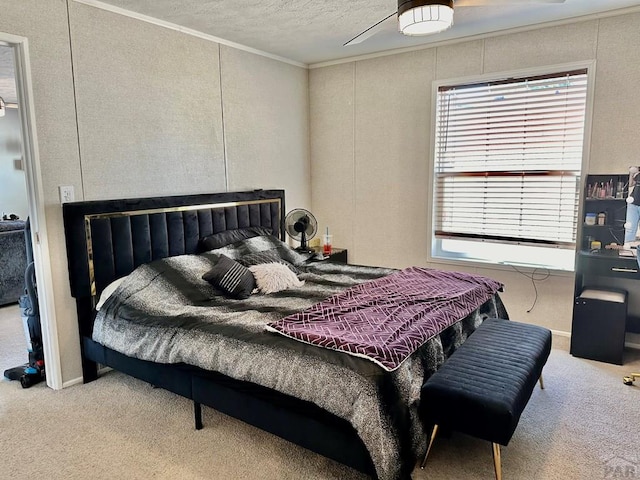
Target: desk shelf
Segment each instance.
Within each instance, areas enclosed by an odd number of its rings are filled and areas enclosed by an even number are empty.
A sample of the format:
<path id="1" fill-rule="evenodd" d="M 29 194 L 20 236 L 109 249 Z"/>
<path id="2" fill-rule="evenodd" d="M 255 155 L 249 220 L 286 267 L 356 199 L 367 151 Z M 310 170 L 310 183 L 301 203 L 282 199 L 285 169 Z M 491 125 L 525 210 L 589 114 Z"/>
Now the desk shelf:
<path id="1" fill-rule="evenodd" d="M 604 248 L 610 244 L 622 245 L 624 241 L 624 225 L 626 218 L 626 198 L 628 194 L 628 174 L 622 175 L 589 175 L 586 180 L 581 209 L 582 217 L 578 226 L 578 230 L 571 346 L 571 353 L 576 356 L 614 363 L 621 363 L 624 349 L 624 333 L 628 331 L 640 331 L 640 320 L 628 313 L 628 303 L 613 306 L 608 303 L 581 299 L 582 292 L 589 288 L 610 289 L 614 284 L 617 288 L 622 284 L 629 297 L 640 286 L 637 282 L 640 278 L 640 270 L 636 257 L 624 257 L 619 255 L 618 250 Z M 588 213 L 595 214 L 604 213 L 605 217 L 604 225 L 588 225 L 585 220 Z M 600 242 L 601 249 L 591 249 L 592 241 Z M 601 198 L 599 192 L 604 188 L 606 198 Z"/>
<path id="2" fill-rule="evenodd" d="M 624 225 L 626 217 L 626 205 L 628 175 L 589 175 L 586 182 L 582 212 L 582 222 L 578 232 L 582 249 L 589 250 L 591 241 L 599 241 L 602 247 L 611 243 L 620 244 L 624 243 Z M 594 185 L 609 186 L 609 188 L 603 187 L 612 196 L 604 198 L 589 196 L 589 192 L 594 193 Z M 590 214 L 596 217 L 594 226 L 586 223 L 586 217 Z M 597 224 L 597 214 L 604 214 L 605 219 L 603 225 Z M 623 186 L 620 190 L 618 186 Z"/>

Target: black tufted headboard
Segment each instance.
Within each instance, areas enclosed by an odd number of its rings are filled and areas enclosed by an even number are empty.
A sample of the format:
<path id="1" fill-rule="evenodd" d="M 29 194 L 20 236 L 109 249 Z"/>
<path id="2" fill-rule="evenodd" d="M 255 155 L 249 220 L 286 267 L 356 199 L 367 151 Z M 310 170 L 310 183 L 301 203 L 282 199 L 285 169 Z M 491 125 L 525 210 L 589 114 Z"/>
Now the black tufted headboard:
<path id="1" fill-rule="evenodd" d="M 200 238 L 226 230 L 254 226 L 270 227 L 276 236 L 284 240 L 284 217 L 285 207 L 283 190 L 257 190 L 246 192 L 237 192 L 67 203 L 63 205 L 63 211 L 71 293 L 76 298 L 81 335 L 90 335 L 96 296 L 112 281 L 130 273 L 139 265 L 161 258 L 198 252 Z"/>

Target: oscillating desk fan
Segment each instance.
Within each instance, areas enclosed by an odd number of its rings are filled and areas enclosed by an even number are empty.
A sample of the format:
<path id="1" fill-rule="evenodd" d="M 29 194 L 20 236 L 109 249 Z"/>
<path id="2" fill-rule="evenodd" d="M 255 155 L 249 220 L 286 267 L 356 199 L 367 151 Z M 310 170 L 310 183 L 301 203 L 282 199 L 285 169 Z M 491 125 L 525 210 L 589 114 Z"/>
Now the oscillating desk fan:
<path id="1" fill-rule="evenodd" d="M 306 252 L 313 252 L 308 247 L 308 240 L 314 237 L 317 231 L 317 222 L 314 216 L 308 210 L 302 209 L 293 209 L 285 216 L 285 230 L 290 237 L 300 242 L 300 246 L 296 248 L 297 251 Z"/>

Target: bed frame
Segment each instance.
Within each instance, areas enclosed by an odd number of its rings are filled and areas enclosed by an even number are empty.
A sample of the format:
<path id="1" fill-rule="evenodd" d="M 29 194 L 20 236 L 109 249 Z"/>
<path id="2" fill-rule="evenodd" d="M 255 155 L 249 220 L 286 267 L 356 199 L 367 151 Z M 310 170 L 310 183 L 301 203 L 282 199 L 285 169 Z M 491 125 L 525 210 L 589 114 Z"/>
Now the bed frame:
<path id="1" fill-rule="evenodd" d="M 276 236 L 284 240 L 285 199 L 283 190 L 255 190 L 257 191 L 66 203 L 63 210 L 71 292 L 76 301 L 81 343 L 83 377 L 85 383 L 98 379 L 98 364 L 107 366 L 193 400 L 196 429 L 201 427 L 201 403 L 308 449 L 375 477 L 376 473 L 367 450 L 350 423 L 310 403 L 249 382 L 239 381 L 218 373 L 183 364 L 160 364 L 129 357 L 98 344 L 91 339 L 97 299 L 102 290 L 114 280 L 130 273 L 139 265 L 161 258 L 200 252 L 199 239 L 210 234 L 243 227 L 258 226 L 271 228 Z"/>

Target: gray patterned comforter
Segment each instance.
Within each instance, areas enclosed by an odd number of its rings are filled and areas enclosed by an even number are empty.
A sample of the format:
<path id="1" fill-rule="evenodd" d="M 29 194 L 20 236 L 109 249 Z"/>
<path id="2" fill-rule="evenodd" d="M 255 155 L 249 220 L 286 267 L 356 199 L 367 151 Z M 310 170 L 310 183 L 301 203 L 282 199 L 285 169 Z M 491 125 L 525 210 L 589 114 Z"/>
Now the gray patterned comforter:
<path id="1" fill-rule="evenodd" d="M 306 281 L 303 287 L 269 295 L 254 294 L 245 300 L 228 299 L 200 277 L 215 264 L 218 252 L 236 258 L 250 250 L 264 248 L 260 240 L 251 239 L 238 248 L 225 248 L 204 254 L 172 257 L 140 266 L 118 288 L 99 311 L 94 324 L 93 339 L 102 345 L 132 357 L 159 363 L 184 363 L 219 372 L 236 379 L 252 382 L 313 403 L 351 423 L 370 453 L 380 480 L 400 478 L 410 472 L 416 460 L 426 447 L 426 438 L 418 418 L 417 409 L 421 385 L 485 318 L 495 316 L 506 318 L 506 312 L 497 294 L 471 314 L 427 342 L 395 371 L 387 372 L 368 360 L 301 343 L 266 331 L 267 324 L 313 305 L 347 288 L 392 273 L 393 269 L 316 262 L 299 265 L 299 279 Z M 293 252 L 284 256 L 299 263 Z"/>

